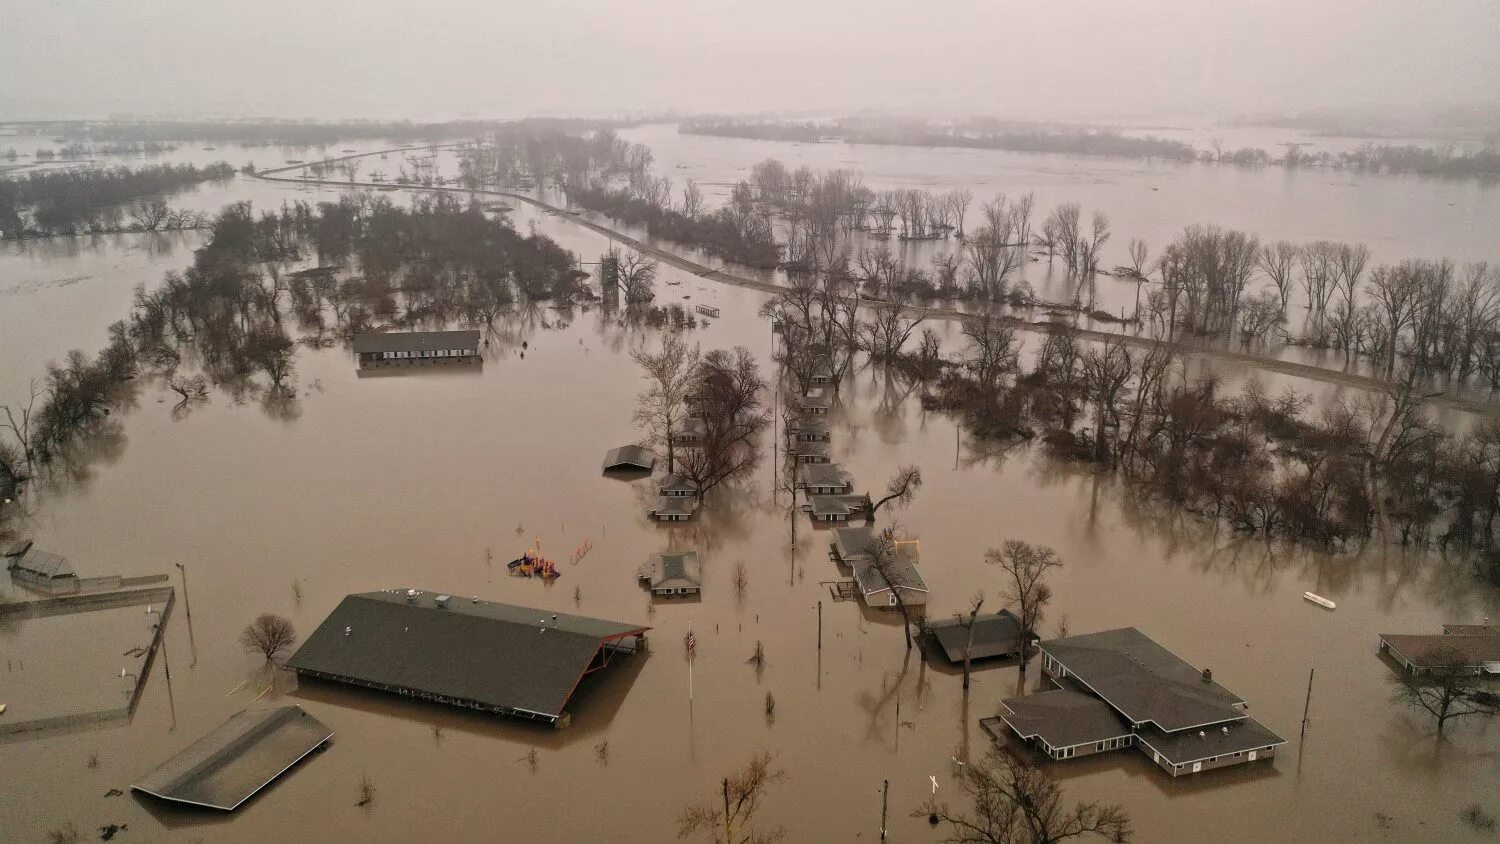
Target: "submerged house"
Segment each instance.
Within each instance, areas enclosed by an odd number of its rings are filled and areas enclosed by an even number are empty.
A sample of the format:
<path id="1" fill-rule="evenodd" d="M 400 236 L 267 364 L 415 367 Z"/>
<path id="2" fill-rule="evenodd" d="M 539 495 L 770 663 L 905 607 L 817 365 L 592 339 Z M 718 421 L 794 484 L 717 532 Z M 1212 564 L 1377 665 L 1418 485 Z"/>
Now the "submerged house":
<path id="1" fill-rule="evenodd" d="M 702 445 L 707 435 L 707 424 L 702 418 L 692 417 L 684 420 L 680 426 L 671 434 L 671 442 L 676 446 L 692 447 Z"/>
<path id="2" fill-rule="evenodd" d="M 1500 628 L 1485 625 L 1443 625 L 1443 633 L 1438 635 L 1410 634 L 1379 634 L 1379 652 L 1388 656 L 1408 674 L 1420 675 L 1436 669 L 1452 668 L 1474 674 L 1500 674 Z"/>
<path id="3" fill-rule="evenodd" d="M 829 462 L 822 463 L 805 463 L 797 466 L 797 485 L 807 496 L 820 495 L 847 495 L 852 489 L 852 476 L 838 464 Z"/>
<path id="4" fill-rule="evenodd" d="M 673 472 L 663 476 L 659 485 L 659 495 L 663 497 L 674 497 L 697 496 L 699 487 L 696 482 L 685 476 Z"/>
<path id="5" fill-rule="evenodd" d="M 809 514 L 813 523 L 845 523 L 851 518 L 868 514 L 872 509 L 872 502 L 868 494 L 846 494 L 842 495 L 810 495 L 802 509 Z"/>
<path id="6" fill-rule="evenodd" d="M 633 472 L 638 471 L 651 471 L 655 466 L 656 458 L 651 452 L 640 446 L 628 445 L 611 449 L 606 453 L 603 463 L 603 471 Z"/>
<path id="7" fill-rule="evenodd" d="M 823 415 L 828 413 L 832 405 L 831 390 L 825 386 L 816 386 L 808 389 L 805 395 L 798 399 L 798 407 L 804 414 Z"/>
<path id="8" fill-rule="evenodd" d="M 871 558 L 871 549 L 877 540 L 877 536 L 873 528 L 868 525 L 858 527 L 840 527 L 833 530 L 833 540 L 830 544 L 829 559 L 837 565 L 851 569 L 858 563 L 868 562 Z"/>
<path id="9" fill-rule="evenodd" d="M 348 595 L 307 639 L 286 664 L 299 675 L 394 693 L 407 697 L 564 726 L 571 720 L 566 708 L 583 678 L 609 666 L 615 657 L 639 651 L 648 627 L 410 589 L 398 589 Z"/>
<path id="10" fill-rule="evenodd" d="M 1008 609 L 1001 609 L 998 613 L 981 615 L 974 618 L 971 645 L 968 616 L 940 620 L 926 625 L 925 632 L 939 647 L 950 663 L 963 663 L 966 649 L 971 660 L 982 660 L 994 658 L 1019 656 L 1022 650 L 1023 633 L 1020 619 Z"/>
<path id="11" fill-rule="evenodd" d="M 354 350 L 361 366 L 403 366 L 442 363 L 479 363 L 480 332 L 476 330 L 423 332 L 378 332 L 361 334 L 354 336 Z"/>
<path id="12" fill-rule="evenodd" d="M 826 443 L 831 441 L 831 424 L 827 419 L 810 417 L 797 420 L 790 424 L 788 431 L 794 442 L 800 443 L 815 442 L 822 442 Z"/>
<path id="13" fill-rule="evenodd" d="M 654 595 L 664 596 L 695 595 L 701 593 L 701 565 L 696 551 L 683 551 L 654 554 L 641 568 L 638 575 L 639 579 L 646 582 Z"/>
<path id="14" fill-rule="evenodd" d="M 910 610 L 914 608 L 924 608 L 928 601 L 929 590 L 917 567 L 917 557 L 913 542 L 903 543 L 897 542 L 895 558 L 883 573 L 871 559 L 851 565 L 855 585 L 866 606 L 876 609 L 897 609 L 902 603 Z M 899 603 L 896 595 L 899 590 L 900 596 Z"/>
<path id="15" fill-rule="evenodd" d="M 1249 704 L 1213 680 L 1210 670 L 1199 671 L 1135 628 L 1131 627 L 1040 642 L 1044 675 L 1056 688 L 1050 691 L 1003 700 L 999 719 L 985 719 L 985 727 L 995 735 L 998 721 L 1013 734 L 1052 759 L 1060 760 L 1135 746 L 1172 777 L 1271 758 L 1284 740 L 1245 713 Z"/>
<path id="16" fill-rule="evenodd" d="M 659 495 L 655 506 L 647 512 L 649 517 L 661 522 L 677 522 L 690 520 L 696 512 L 700 503 L 698 498 L 694 495 Z"/>
<path id="17" fill-rule="evenodd" d="M 829 442 L 796 442 L 789 445 L 788 450 L 795 457 L 795 461 L 799 464 L 826 464 L 831 462 L 832 451 Z"/>

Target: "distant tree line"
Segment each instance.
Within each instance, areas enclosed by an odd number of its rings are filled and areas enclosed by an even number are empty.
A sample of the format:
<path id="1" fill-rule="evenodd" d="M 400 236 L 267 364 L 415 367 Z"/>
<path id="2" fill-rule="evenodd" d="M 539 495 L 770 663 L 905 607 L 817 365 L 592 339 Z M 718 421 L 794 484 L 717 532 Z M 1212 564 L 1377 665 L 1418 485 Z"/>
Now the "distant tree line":
<path id="1" fill-rule="evenodd" d="M 246 146 L 319 146 L 343 141 L 381 139 L 402 142 L 431 141 L 479 137 L 505 127 L 520 125 L 534 128 L 551 127 L 582 131 L 602 125 L 632 125 L 628 122 L 562 118 L 529 118 L 521 121 L 477 120 L 433 122 L 355 120 L 344 121 L 244 120 L 200 121 L 64 121 L 24 124 L 19 128 L 55 137 L 81 139 L 76 143 L 127 142 L 197 142 L 228 143 Z"/>
<path id="2" fill-rule="evenodd" d="M 162 197 L 206 181 L 221 181 L 234 177 L 234 168 L 223 162 L 206 166 L 162 164 L 136 168 L 119 167 L 38 172 L 0 179 L 0 239 L 124 231 L 142 231 L 188 228 L 201 223 L 197 215 L 169 209 Z"/>

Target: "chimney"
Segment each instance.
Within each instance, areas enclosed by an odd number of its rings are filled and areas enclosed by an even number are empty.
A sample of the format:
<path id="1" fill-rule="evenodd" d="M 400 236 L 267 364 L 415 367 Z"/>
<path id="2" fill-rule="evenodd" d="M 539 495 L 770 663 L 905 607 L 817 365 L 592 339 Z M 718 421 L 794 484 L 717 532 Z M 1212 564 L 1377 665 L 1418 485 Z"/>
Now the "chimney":
<path id="1" fill-rule="evenodd" d="M 1202 671 L 1202 678 L 1204 682 L 1212 682 L 1212 671 L 1208 668 L 1204 668 Z"/>

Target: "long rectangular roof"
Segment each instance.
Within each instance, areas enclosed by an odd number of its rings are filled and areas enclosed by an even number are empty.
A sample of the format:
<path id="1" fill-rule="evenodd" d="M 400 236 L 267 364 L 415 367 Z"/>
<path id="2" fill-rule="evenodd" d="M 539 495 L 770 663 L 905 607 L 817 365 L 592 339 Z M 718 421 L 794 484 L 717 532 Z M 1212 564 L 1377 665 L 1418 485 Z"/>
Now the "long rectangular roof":
<path id="1" fill-rule="evenodd" d="M 1212 680 L 1135 628 L 1131 627 L 1042 642 L 1042 650 L 1064 665 L 1069 675 L 1111 704 L 1133 723 L 1153 723 L 1168 732 L 1243 718 L 1243 700 Z"/>
<path id="2" fill-rule="evenodd" d="M 899 547 L 886 576 L 882 575 L 872 561 L 856 561 L 852 566 L 853 576 L 863 595 L 867 596 L 888 590 L 887 577 L 893 586 L 914 591 L 927 592 L 928 588 L 915 564 L 914 555 Z"/>
<path id="3" fill-rule="evenodd" d="M 1463 667 L 1478 667 L 1487 663 L 1500 662 L 1500 635 L 1488 633 L 1450 633 L 1433 635 L 1417 634 L 1387 634 L 1378 635 L 1391 648 L 1398 652 L 1414 665 L 1423 668 L 1434 667 L 1445 661 L 1449 653 L 1455 655 Z"/>
<path id="4" fill-rule="evenodd" d="M 1188 730 L 1169 735 L 1156 730 L 1146 730 L 1137 734 L 1137 740 L 1146 747 L 1159 753 L 1171 764 L 1184 765 L 1217 757 L 1285 744 L 1285 740 L 1254 719 L 1247 718 L 1227 724 L 1207 727 L 1201 730 Z"/>
<path id="5" fill-rule="evenodd" d="M 32 544 L 14 560 L 13 566 L 44 577 L 53 578 L 69 577 L 75 575 L 75 571 L 65 557 L 49 552 L 41 551 Z"/>
<path id="6" fill-rule="evenodd" d="M 454 330 L 450 331 L 411 332 L 376 332 L 359 334 L 354 337 L 354 351 L 360 354 L 389 352 L 411 352 L 464 349 L 478 349 L 481 333 L 477 330 Z"/>
<path id="7" fill-rule="evenodd" d="M 981 659 L 1017 653 L 1021 646 L 1021 625 L 1019 620 L 1009 609 L 1003 609 L 995 614 L 981 615 L 975 618 L 973 625 L 973 643 L 969 649 L 971 659 Z M 949 662 L 961 662 L 969 642 L 968 620 L 966 616 L 962 618 L 950 618 L 929 623 L 928 628 L 943 650 Z"/>
<path id="8" fill-rule="evenodd" d="M 242 711 L 141 778 L 131 788 L 163 799 L 228 811 L 232 811 L 330 738 L 332 731 L 297 705 L 262 711 Z"/>
<path id="9" fill-rule="evenodd" d="M 489 707 L 559 717 L 576 686 L 605 642 L 644 632 L 648 627 L 461 597 L 451 597 L 444 608 L 437 593 L 412 590 L 392 590 L 348 595 L 287 662 L 292 669 L 385 688 L 409 689 Z"/>
<path id="10" fill-rule="evenodd" d="M 1084 693 L 1065 689 L 1051 691 L 1003 700 L 1001 717 L 1023 740 L 1039 736 L 1053 749 L 1103 741 L 1130 735 L 1132 731 L 1111 706 L 1098 698 Z"/>

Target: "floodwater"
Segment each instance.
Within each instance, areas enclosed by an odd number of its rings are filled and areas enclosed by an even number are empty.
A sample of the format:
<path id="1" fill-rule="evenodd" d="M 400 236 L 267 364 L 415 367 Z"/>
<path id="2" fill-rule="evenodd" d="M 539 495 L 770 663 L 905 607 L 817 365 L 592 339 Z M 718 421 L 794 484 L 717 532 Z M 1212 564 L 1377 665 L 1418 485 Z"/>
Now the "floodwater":
<path id="1" fill-rule="evenodd" d="M 826 533 L 798 519 L 794 549 L 768 458 L 743 490 L 718 493 L 693 524 L 666 529 L 644 519 L 650 483 L 601 477 L 602 452 L 637 438 L 629 417 L 640 382 L 627 349 L 656 338 L 596 309 L 524 311 L 497 327 L 481 371 L 429 369 L 360 378 L 346 350 L 298 350 L 295 401 L 289 408 L 233 403 L 220 393 L 184 415 L 163 384 L 144 378 L 85 472 L 27 493 L 25 530 L 41 547 L 67 555 L 81 575 L 172 573 L 183 562 L 189 592 L 168 623 L 171 700 L 159 659 L 130 725 L 1 742 L 0 840 L 32 841 L 68 821 L 86 833 L 106 823 L 129 824 L 128 840 L 672 840 L 682 806 L 713 801 L 718 779 L 767 749 L 789 776 L 766 796 L 758 822 L 785 825 L 792 841 L 876 840 L 882 780 L 889 779 L 891 841 L 934 841 L 939 835 L 909 813 L 931 793 L 962 803 L 951 757 L 981 754 L 988 741 L 976 724 L 1022 687 L 1014 665 L 981 667 L 966 698 L 957 671 L 907 652 L 891 616 L 830 600 Z M 1246 541 L 1150 503 L 1116 482 L 1029 451 L 976 443 L 947 416 L 923 412 L 915 395 L 872 368 L 852 372 L 835 411 L 834 455 L 872 492 L 903 463 L 920 464 L 926 481 L 910 508 L 891 514 L 919 539 L 934 617 L 960 610 L 977 590 L 998 610 L 1002 583 L 982 552 L 1010 538 L 1053 546 L 1063 559 L 1046 625 L 1080 633 L 1133 624 L 1249 701 L 1254 716 L 1290 741 L 1274 761 L 1173 781 L 1133 750 L 1053 765 L 1069 798 L 1122 802 L 1143 841 L 1482 840 L 1458 818 L 1475 801 L 1495 814 L 1500 737 L 1479 725 L 1456 725 L 1446 741 L 1387 700 L 1389 668 L 1376 655 L 1376 634 L 1500 617 L 1500 592 L 1475 580 L 1466 562 L 1372 546 L 1335 557 Z M 273 677 L 235 642 L 239 630 L 261 611 L 286 614 L 306 636 L 348 592 L 407 586 L 652 625 L 651 652 L 592 676 L 572 705 L 573 727 L 562 732 L 362 691 Z M 131 795 L 105 798 L 244 707 L 297 702 L 335 730 L 335 741 L 231 816 L 186 813 Z M 135 280 L 188 263 L 191 243 L 154 256 L 145 247 L 109 242 L 70 253 L 0 257 L 0 282 L 22 265 L 38 280 L 97 271 L 97 299 L 49 284 L 0 299 L 0 326 L 42 323 L 26 342 L 36 360 L 102 344 L 104 325 L 121 316 Z M 659 300 L 711 298 L 724 316 L 692 334 L 705 348 L 747 345 L 770 370 L 771 332 L 755 314 L 765 295 L 663 268 Z M 650 603 L 634 575 L 650 552 L 696 547 L 706 558 L 702 601 Z M 506 576 L 503 564 L 536 541 L 560 563 L 586 538 L 594 548 L 552 585 Z M 518 207 L 512 214 L 592 261 L 608 241 L 573 222 Z M 238 180 L 223 189 L 264 203 L 297 190 Z M 15 395 L 26 372 L 0 369 L 0 395 Z M 1309 669 L 1316 669 L 1306 739 L 1299 739 Z M 935 324 L 950 351 L 962 342 L 956 323 Z M 741 559 L 751 574 L 743 597 L 729 583 Z M 1302 601 L 1304 589 L 1335 599 L 1335 613 Z M 691 667 L 680 642 L 690 627 L 699 639 Z M 375 787 L 372 805 L 357 807 L 362 776 Z M 760 641 L 767 657 L 763 671 L 745 662 Z M 767 690 L 777 698 L 774 720 L 763 714 Z"/>

